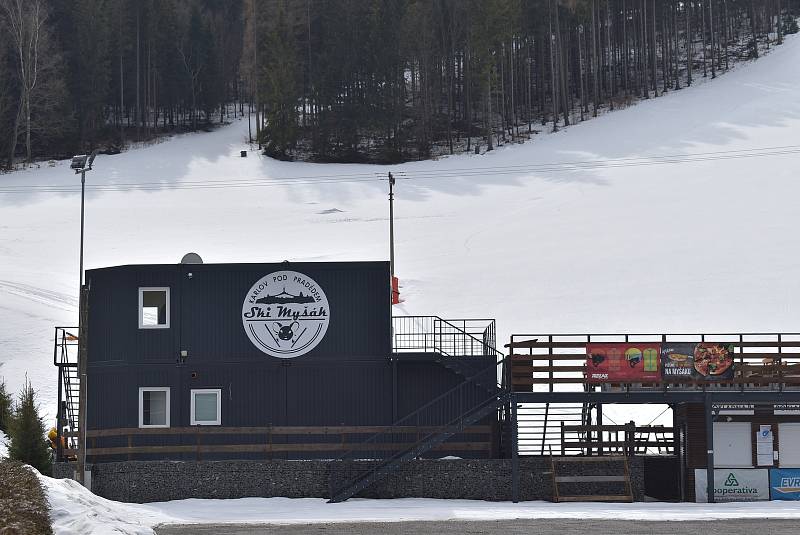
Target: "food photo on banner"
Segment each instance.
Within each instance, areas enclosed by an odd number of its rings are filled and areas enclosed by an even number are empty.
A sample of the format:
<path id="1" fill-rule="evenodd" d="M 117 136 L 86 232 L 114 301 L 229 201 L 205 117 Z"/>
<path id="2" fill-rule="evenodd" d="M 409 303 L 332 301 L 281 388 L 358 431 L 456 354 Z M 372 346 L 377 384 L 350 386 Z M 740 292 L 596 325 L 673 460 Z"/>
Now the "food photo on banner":
<path id="1" fill-rule="evenodd" d="M 734 349 L 732 344 L 703 342 L 699 343 L 661 343 L 661 372 L 665 381 L 682 379 L 696 381 L 721 381 L 733 379 L 734 373 L 733 361 Z"/>
<path id="2" fill-rule="evenodd" d="M 772 500 L 796 501 L 800 501 L 800 469 L 770 469 L 770 496 Z"/>
<path id="3" fill-rule="evenodd" d="M 660 382 L 659 364 L 660 356 L 660 343 L 591 343 L 586 345 L 588 377 L 588 383 L 655 383 Z"/>

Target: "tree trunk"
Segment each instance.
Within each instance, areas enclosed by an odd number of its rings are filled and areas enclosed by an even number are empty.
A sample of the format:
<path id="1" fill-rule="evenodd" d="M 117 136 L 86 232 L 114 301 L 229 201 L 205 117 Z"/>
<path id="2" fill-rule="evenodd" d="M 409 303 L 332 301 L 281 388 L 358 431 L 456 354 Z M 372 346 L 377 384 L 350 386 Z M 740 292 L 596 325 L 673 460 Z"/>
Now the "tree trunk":
<path id="1" fill-rule="evenodd" d="M 755 0 L 751 0 L 750 4 L 751 10 L 750 23 L 751 21 L 751 29 L 753 41 L 753 55 L 755 59 L 759 57 L 758 45 L 757 32 L 756 19 Z"/>
<path id="2" fill-rule="evenodd" d="M 598 70 L 597 55 L 596 12 L 596 0 L 592 0 L 591 8 L 592 22 L 592 63 L 591 68 L 593 80 L 593 117 L 597 117 L 598 98 Z"/>
<path id="3" fill-rule="evenodd" d="M 716 78 L 715 53 L 715 38 L 713 20 L 713 0 L 708 0 L 709 6 L 709 31 L 710 35 L 711 57 L 711 67 L 712 79 Z"/>

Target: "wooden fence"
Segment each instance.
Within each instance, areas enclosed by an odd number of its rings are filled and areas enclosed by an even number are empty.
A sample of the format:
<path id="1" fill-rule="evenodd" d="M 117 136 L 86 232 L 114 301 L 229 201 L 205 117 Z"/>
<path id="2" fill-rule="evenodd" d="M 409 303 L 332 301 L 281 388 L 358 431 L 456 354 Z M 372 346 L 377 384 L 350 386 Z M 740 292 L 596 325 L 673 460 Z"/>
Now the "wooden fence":
<path id="1" fill-rule="evenodd" d="M 202 460 L 203 454 L 215 453 L 240 454 L 259 454 L 271 459 L 275 454 L 300 453 L 331 454 L 331 458 L 348 451 L 401 451 L 410 447 L 426 436 L 443 429 L 435 426 L 410 426 L 402 427 L 380 426 L 283 426 L 249 427 L 194 426 L 190 427 L 151 428 L 119 428 L 87 431 L 87 457 L 126 456 L 131 461 L 134 455 L 193 453 L 197 460 Z M 438 446 L 434 451 L 492 453 L 492 428 L 488 425 L 466 426 L 462 433 L 466 435 L 481 435 L 481 440 L 448 441 Z M 391 441 L 377 443 L 365 441 L 377 433 L 391 433 L 388 437 Z M 122 438 L 125 446 L 97 446 L 98 441 Z M 143 437 L 164 437 L 163 444 L 141 444 Z M 192 444 L 169 444 L 179 440 L 186 442 L 187 437 L 192 439 Z M 253 437 L 253 440 L 235 442 L 242 436 Z M 222 441 L 226 443 L 208 443 Z"/>

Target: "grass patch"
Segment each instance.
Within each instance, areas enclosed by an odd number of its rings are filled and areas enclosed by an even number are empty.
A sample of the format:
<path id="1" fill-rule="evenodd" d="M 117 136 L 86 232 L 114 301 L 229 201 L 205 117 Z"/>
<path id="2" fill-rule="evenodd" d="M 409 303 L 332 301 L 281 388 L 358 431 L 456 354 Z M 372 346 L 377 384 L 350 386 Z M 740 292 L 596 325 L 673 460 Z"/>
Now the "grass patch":
<path id="1" fill-rule="evenodd" d="M 1 461 L 0 466 L 0 535 L 52 535 L 51 523 L 48 512 L 49 506 L 43 489 L 37 477 L 30 467 L 15 461 Z"/>

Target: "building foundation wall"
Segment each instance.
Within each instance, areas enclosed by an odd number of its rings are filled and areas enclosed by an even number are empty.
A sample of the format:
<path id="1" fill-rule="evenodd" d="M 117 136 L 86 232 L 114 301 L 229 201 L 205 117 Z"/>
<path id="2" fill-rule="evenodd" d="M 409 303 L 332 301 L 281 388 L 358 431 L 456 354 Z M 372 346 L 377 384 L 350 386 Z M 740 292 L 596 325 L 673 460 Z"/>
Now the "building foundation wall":
<path id="1" fill-rule="evenodd" d="M 367 462 L 287 461 L 135 461 L 100 463 L 90 466 L 93 493 L 120 502 L 142 503 L 193 498 L 228 499 L 251 497 L 329 498 L 330 485 L 338 486 L 357 470 L 363 470 Z M 416 460 L 407 462 L 356 496 L 366 498 L 410 498 L 469 499 L 493 501 L 510 501 L 512 497 L 512 466 L 510 460 L 483 460 L 448 459 L 444 460 Z M 549 457 L 528 457 L 520 459 L 520 500 L 551 500 L 553 495 L 550 461 Z M 580 495 L 605 494 L 622 494 L 622 485 L 611 487 L 617 484 L 581 483 L 560 491 Z M 632 486 L 635 500 L 642 500 L 644 493 L 644 464 L 641 456 L 629 459 Z M 582 475 L 611 474 L 620 472 L 617 463 L 582 463 Z M 71 478 L 74 472 L 74 463 L 54 463 L 54 477 Z"/>

